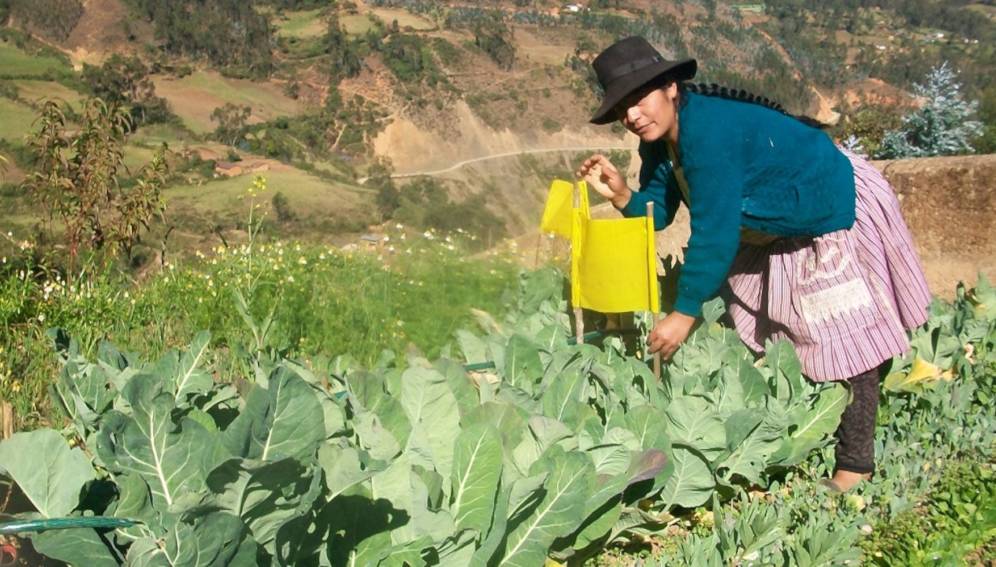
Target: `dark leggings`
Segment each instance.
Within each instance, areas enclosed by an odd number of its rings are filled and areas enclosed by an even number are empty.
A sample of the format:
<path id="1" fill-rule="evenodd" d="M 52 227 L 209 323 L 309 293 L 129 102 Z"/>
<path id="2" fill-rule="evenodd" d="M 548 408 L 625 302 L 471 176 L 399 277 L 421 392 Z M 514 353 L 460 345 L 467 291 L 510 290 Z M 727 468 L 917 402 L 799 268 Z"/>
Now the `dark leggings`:
<path id="1" fill-rule="evenodd" d="M 875 368 L 851 378 L 846 382 L 852 394 L 852 400 L 843 413 L 840 424 L 835 434 L 838 441 L 835 451 L 836 457 L 836 470 L 867 474 L 874 473 L 874 439 L 876 416 L 879 399 L 879 386 L 880 368 Z"/>

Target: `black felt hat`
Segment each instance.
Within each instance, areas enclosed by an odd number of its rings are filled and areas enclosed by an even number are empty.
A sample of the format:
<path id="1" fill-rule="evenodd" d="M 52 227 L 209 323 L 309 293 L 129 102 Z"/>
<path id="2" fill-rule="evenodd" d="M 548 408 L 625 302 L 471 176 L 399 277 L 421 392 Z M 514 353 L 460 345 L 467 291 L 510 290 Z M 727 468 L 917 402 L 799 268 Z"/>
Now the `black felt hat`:
<path id="1" fill-rule="evenodd" d="M 614 107 L 629 95 L 663 74 L 669 74 L 675 81 L 684 81 L 692 79 L 695 75 L 697 68 L 697 60 L 670 61 L 663 58 L 644 38 L 635 36 L 620 40 L 607 48 L 594 59 L 592 65 L 604 92 L 602 103 L 590 121 L 595 124 L 605 124 L 613 122 L 616 118 L 613 112 Z"/>

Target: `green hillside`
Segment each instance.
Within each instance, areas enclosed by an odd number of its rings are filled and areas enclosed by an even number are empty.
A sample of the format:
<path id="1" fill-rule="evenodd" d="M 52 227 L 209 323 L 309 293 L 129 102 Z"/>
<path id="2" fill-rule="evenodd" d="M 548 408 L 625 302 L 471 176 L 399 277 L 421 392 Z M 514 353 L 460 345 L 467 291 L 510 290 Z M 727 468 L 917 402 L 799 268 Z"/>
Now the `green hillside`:
<path id="1" fill-rule="evenodd" d="M 699 58 L 701 79 L 747 89 L 784 103 L 791 111 L 839 121 L 833 135 L 880 136 L 887 125 L 895 125 L 910 103 L 909 88 L 937 63 L 948 60 L 960 73 L 966 95 L 981 102 L 980 118 L 989 126 L 977 148 L 996 148 L 993 41 L 995 37 L 992 6 L 939 1 L 911 5 L 883 0 L 819 2 L 774 1 L 751 4 L 688 0 L 665 6 L 644 0 L 594 1 L 575 13 L 552 1 L 495 2 L 485 7 L 431 0 L 377 0 L 329 5 L 305 1 L 258 1 L 250 7 L 235 0 L 214 1 L 208 9 L 193 11 L 191 1 L 101 0 L 88 10 L 52 2 L 51 18 L 26 18 L 17 2 L 0 16 L 6 23 L 0 32 L 0 150 L 19 171 L 30 171 L 32 158 L 26 144 L 36 114 L 46 98 L 68 102 L 67 121 L 75 123 L 84 99 L 95 94 L 129 108 L 134 126 L 124 155 L 129 171 L 137 172 L 163 142 L 173 153 L 167 202 L 183 212 L 178 218 L 224 218 L 251 174 L 218 181 L 215 164 L 238 160 L 260 164 L 300 214 L 279 229 L 320 238 L 339 231 L 355 231 L 431 202 L 393 203 L 391 195 L 410 181 L 388 179 L 392 162 L 405 172 L 438 169 L 458 161 L 533 147 L 621 144 L 621 129 L 588 130 L 587 116 L 598 100 L 588 61 L 602 48 L 622 35 L 644 34 L 669 56 Z M 507 185 L 499 163 L 474 180 L 468 171 L 440 184 L 455 208 L 474 196 L 511 231 L 527 226 L 537 210 L 511 212 L 494 192 L 465 188 Z M 0 194 L 23 221 L 33 206 L 12 186 Z M 553 154 L 534 157 L 553 176 L 562 169 L 564 157 Z M 115 16 L 128 33 L 99 35 Z"/>

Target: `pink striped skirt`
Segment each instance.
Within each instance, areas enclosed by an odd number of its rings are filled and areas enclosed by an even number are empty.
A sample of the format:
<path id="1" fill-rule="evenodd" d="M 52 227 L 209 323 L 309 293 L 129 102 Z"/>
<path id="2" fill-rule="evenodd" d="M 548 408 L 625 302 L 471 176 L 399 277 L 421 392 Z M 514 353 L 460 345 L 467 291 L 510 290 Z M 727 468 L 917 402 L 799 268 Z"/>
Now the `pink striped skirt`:
<path id="1" fill-rule="evenodd" d="M 923 324 L 927 318 L 927 307 L 931 300 L 922 267 L 893 190 L 880 172 L 861 158 L 844 151 L 854 167 L 856 188 L 856 220 L 852 228 L 816 237 L 783 238 L 765 246 L 742 244 L 729 276 L 725 292 L 730 315 L 741 339 L 756 352 L 763 352 L 767 340 L 787 339 L 795 346 L 805 374 L 814 381 L 844 380 L 874 368 L 909 349 L 907 330 Z"/>

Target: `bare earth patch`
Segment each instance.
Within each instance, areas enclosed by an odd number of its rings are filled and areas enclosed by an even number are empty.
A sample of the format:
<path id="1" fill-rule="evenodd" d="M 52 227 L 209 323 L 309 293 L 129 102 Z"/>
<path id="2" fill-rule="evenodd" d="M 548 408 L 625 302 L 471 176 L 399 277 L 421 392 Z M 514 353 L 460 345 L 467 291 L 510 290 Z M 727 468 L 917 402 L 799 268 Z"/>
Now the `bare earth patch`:
<path id="1" fill-rule="evenodd" d="M 160 76 L 153 78 L 157 94 L 167 99 L 175 113 L 180 116 L 188 127 L 195 132 L 202 133 L 213 131 L 216 125 L 209 119 L 214 109 L 228 103 L 247 105 L 252 109 L 250 124 L 271 120 L 279 116 L 287 116 L 299 113 L 304 108 L 302 103 L 284 95 L 279 85 L 274 81 L 259 82 L 242 79 L 227 78 L 214 71 L 199 71 L 180 79 Z"/>

